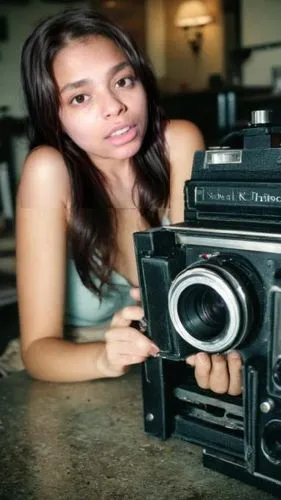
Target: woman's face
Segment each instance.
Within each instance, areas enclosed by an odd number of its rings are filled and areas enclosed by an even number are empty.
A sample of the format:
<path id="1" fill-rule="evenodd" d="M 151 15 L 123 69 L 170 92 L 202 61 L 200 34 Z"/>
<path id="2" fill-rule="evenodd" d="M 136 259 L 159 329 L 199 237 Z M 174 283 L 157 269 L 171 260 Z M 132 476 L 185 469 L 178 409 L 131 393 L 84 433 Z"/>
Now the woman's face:
<path id="1" fill-rule="evenodd" d="M 136 76 L 126 57 L 118 47 L 110 40 L 100 35 L 82 40 L 73 41 L 59 52 L 54 60 L 53 66 L 54 76 L 59 89 L 61 104 L 59 114 L 64 132 L 81 148 L 86 151 L 92 160 L 98 165 L 103 159 L 120 160 L 130 158 L 137 153 L 141 146 L 144 138 L 147 126 L 147 103 L 146 96 L 143 86 Z"/>

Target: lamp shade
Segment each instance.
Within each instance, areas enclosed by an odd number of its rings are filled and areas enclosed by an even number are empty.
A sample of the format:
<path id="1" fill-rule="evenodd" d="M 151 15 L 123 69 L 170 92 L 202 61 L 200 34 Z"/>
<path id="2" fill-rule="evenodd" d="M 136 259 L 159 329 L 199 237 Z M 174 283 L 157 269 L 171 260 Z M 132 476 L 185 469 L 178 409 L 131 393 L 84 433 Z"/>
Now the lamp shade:
<path id="1" fill-rule="evenodd" d="M 212 21 L 212 17 L 209 13 L 203 1 L 199 0 L 187 0 L 180 4 L 179 8 L 177 10 L 174 22 L 177 27 L 185 28 L 192 27 L 202 26 L 208 24 Z"/>

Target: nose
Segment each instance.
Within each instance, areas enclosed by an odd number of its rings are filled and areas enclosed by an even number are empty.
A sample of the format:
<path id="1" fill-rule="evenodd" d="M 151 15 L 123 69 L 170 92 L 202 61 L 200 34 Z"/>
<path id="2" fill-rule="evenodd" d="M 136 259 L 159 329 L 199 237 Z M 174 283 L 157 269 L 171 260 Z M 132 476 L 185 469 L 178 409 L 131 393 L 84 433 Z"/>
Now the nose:
<path id="1" fill-rule="evenodd" d="M 101 97 L 101 108 L 103 117 L 107 119 L 111 117 L 111 116 L 115 117 L 125 112 L 127 108 L 124 102 L 117 96 L 112 92 L 107 92 L 106 94 Z"/>

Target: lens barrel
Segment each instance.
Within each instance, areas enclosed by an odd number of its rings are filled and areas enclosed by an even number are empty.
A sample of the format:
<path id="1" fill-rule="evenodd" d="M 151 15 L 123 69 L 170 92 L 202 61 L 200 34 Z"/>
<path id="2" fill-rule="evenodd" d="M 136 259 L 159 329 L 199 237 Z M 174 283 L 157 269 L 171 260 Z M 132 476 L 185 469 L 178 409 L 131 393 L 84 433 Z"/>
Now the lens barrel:
<path id="1" fill-rule="evenodd" d="M 225 352 L 238 346 L 246 338 L 253 321 L 253 301 L 246 284 L 248 280 L 239 267 L 235 269 L 232 261 L 230 266 L 225 261 L 223 265 L 215 263 L 200 263 L 186 269 L 177 276 L 170 287 L 168 299 L 170 317 L 175 329 L 184 340 L 197 349 L 211 353 Z"/>

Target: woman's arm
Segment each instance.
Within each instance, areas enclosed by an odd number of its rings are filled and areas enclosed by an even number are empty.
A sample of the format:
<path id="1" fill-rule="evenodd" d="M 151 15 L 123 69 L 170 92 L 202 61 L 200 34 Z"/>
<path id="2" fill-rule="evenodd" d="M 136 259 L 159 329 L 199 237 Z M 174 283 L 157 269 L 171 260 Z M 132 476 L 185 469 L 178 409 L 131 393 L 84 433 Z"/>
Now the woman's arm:
<path id="1" fill-rule="evenodd" d="M 192 171 L 193 157 L 196 150 L 204 150 L 204 142 L 202 134 L 196 126 L 190 122 L 182 120 L 172 120 L 167 127 L 166 134 L 166 139 L 171 169 L 170 172 L 170 211 L 169 215 L 172 223 L 177 223 L 183 221 L 184 215 L 184 198 L 183 194 L 185 181 L 190 179 Z"/>
<path id="2" fill-rule="evenodd" d="M 59 153 L 51 148 L 44 147 L 36 150 L 30 154 L 25 163 L 17 199 L 17 232 L 16 236 L 17 254 L 17 274 L 22 358 L 29 373 L 36 378 L 49 381 L 68 382 L 79 381 L 111 376 L 118 376 L 126 371 L 126 366 L 144 359 L 156 350 L 148 339 L 140 337 L 138 331 L 129 327 L 131 320 L 138 319 L 144 314 L 139 306 L 124 309 L 125 318 L 119 314 L 116 321 L 108 331 L 106 342 L 99 342 L 76 344 L 63 340 L 66 267 L 67 223 L 67 208 L 70 190 L 67 170 Z"/>
<path id="3" fill-rule="evenodd" d="M 75 341 L 77 343 L 91 342 L 104 341 L 106 332 L 110 327 L 111 322 L 106 322 L 108 323 L 96 326 L 73 326 L 75 327 L 67 326 L 64 329 L 64 337 L 69 340 Z"/>

